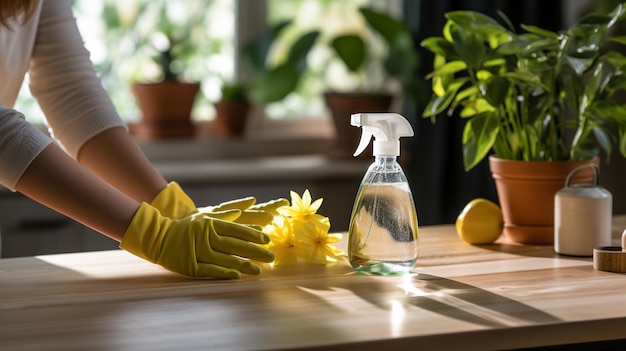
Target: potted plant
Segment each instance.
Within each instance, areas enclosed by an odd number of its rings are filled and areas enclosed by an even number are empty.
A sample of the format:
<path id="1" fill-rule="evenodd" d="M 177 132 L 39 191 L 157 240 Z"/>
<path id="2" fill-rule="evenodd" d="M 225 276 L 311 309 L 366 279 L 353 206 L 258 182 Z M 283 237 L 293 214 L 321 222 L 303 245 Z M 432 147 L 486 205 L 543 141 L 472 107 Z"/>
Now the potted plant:
<path id="1" fill-rule="evenodd" d="M 218 134 L 228 137 L 240 137 L 244 135 L 246 125 L 251 104 L 248 97 L 248 89 L 244 83 L 224 81 L 221 90 L 221 99 L 213 104 L 216 111 L 215 123 Z"/>
<path id="2" fill-rule="evenodd" d="M 422 116 L 434 119 L 446 110 L 449 115 L 456 111 L 466 120 L 463 135 L 463 154 L 465 167 L 468 171 L 488 155 L 505 221 L 505 234 L 515 241 L 523 243 L 549 244 L 553 242 L 554 195 L 563 186 L 566 175 L 581 163 L 596 162 L 601 149 L 609 155 L 617 144 L 622 155 L 626 156 L 626 106 L 616 103 L 613 98 L 615 92 L 626 89 L 626 57 L 614 51 L 603 52 L 602 46 L 609 41 L 626 42 L 623 38 L 610 38 L 608 32 L 624 16 L 624 8 L 620 5 L 608 14 L 590 14 L 570 28 L 557 33 L 529 25 L 520 25 L 524 32 L 518 35 L 504 15 L 505 27 L 491 17 L 473 11 L 455 11 L 446 14 L 447 21 L 442 36 L 424 39 L 422 45 L 434 53 L 433 70 L 427 78 L 432 79 L 433 95 Z M 505 171 L 510 164 L 515 173 L 513 190 L 508 189 Z M 521 187 L 528 180 L 544 197 Z M 541 182 L 542 167 L 550 169 L 550 179 Z M 530 195 L 528 212 L 522 207 L 524 195 Z M 522 173 L 529 166 L 530 174 Z M 535 215 L 541 215 L 539 219 L 530 218 Z"/>
<path id="3" fill-rule="evenodd" d="M 389 111 L 394 95 L 401 95 L 409 101 L 414 101 L 416 90 L 414 72 L 417 66 L 417 53 L 413 45 L 412 38 L 404 22 L 389 15 L 366 7 L 360 7 L 359 12 L 366 24 L 365 31 L 341 33 L 329 40 L 329 46 L 343 64 L 356 83 L 348 90 L 334 90 L 325 92 L 324 97 L 327 106 L 331 112 L 336 130 L 339 137 L 330 152 L 331 157 L 351 157 L 360 137 L 358 129 L 351 127 L 349 122 L 350 114 L 358 112 L 384 112 Z M 373 35 L 382 40 L 383 48 L 377 47 L 372 39 Z"/>
<path id="4" fill-rule="evenodd" d="M 104 70 L 110 69 L 123 70 L 126 78 L 131 81 L 130 87 L 140 111 L 139 123 L 130 125 L 132 133 L 142 138 L 161 138 L 188 137 L 194 135 L 194 125 L 191 120 L 191 112 L 200 88 L 198 79 L 192 78 L 188 71 L 196 72 L 196 77 L 201 77 L 202 73 L 198 72 L 197 58 L 206 51 L 205 17 L 209 5 L 205 2 L 196 2 L 182 6 L 180 2 L 163 0 L 147 1 L 131 1 L 120 3 L 109 1 L 104 2 L 103 16 L 111 39 L 108 49 L 113 54 L 111 67 L 99 67 Z"/>
<path id="5" fill-rule="evenodd" d="M 161 66 L 163 72 L 163 79 L 157 82 L 133 82 L 131 88 L 141 111 L 141 120 L 134 133 L 141 137 L 158 139 L 165 138 L 182 138 L 194 136 L 194 126 L 191 119 L 191 113 L 197 95 L 200 89 L 200 82 L 187 82 L 180 80 L 179 76 L 172 71 L 171 67 L 173 59 L 170 48 L 159 54 Z"/>
<path id="6" fill-rule="evenodd" d="M 270 54 L 277 39 L 286 28 L 293 23 L 289 19 L 273 25 L 242 47 L 242 58 L 249 70 L 248 79 L 244 80 L 223 80 L 220 100 L 213 103 L 216 110 L 216 124 L 218 132 L 222 135 L 239 137 L 243 135 L 249 112 L 252 104 L 264 105 L 282 100 L 290 93 L 296 89 L 307 66 L 306 62 L 307 56 L 319 35 L 319 31 L 308 31 L 299 36 L 289 48 L 286 56 L 282 61 L 269 63 Z"/>

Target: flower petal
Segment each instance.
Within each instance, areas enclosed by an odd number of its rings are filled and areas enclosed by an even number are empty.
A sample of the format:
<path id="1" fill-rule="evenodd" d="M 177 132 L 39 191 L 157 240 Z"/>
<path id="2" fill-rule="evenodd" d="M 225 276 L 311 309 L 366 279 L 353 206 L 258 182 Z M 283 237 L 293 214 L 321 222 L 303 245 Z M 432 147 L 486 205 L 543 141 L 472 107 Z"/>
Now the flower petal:
<path id="1" fill-rule="evenodd" d="M 318 199 L 309 206 L 309 210 L 312 214 L 317 212 L 319 209 L 323 201 L 323 198 L 319 198 L 321 199 Z"/>

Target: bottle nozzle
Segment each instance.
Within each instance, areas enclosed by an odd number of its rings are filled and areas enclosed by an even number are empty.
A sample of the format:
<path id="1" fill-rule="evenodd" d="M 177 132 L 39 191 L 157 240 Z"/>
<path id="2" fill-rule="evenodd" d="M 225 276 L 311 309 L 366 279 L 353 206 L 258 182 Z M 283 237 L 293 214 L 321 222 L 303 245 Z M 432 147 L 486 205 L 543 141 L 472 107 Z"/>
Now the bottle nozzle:
<path id="1" fill-rule="evenodd" d="M 400 153 L 400 146 L 399 137 L 410 137 L 414 135 L 411 125 L 406 118 L 396 113 L 360 113 L 351 115 L 351 125 L 363 128 L 361 139 L 354 156 L 358 156 L 367 146 L 373 135 L 374 139 L 374 156 L 398 156 Z"/>

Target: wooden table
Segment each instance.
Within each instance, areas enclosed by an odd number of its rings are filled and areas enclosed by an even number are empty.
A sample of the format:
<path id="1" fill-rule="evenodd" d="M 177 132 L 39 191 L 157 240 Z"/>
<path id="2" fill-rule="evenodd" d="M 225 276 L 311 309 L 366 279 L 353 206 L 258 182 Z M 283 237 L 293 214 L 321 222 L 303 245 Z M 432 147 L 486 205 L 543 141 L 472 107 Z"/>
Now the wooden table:
<path id="1" fill-rule="evenodd" d="M 285 268 L 266 268 L 260 276 L 234 281 L 221 281 L 190 279 L 170 273 L 120 250 L 7 259 L 0 260 L 0 350 L 169 350 L 328 349 L 389 350 L 506 349 L 621 339 L 626 339 L 626 275 L 593 270 L 591 258 L 571 258 L 555 255 L 551 246 L 519 246 L 502 241 L 488 246 L 471 246 L 459 240 L 452 226 L 420 227 L 420 258 L 413 274 L 404 276 L 380 277 L 355 275 L 346 260 L 332 266 L 304 265 Z M 626 227 L 626 216 L 615 219 L 615 237 Z"/>

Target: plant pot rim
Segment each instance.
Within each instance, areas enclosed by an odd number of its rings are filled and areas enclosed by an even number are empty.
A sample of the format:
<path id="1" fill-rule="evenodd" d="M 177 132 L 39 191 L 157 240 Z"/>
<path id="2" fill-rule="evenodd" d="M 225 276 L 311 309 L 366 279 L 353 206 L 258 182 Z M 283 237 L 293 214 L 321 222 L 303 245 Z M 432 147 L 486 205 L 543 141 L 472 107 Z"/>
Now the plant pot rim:
<path id="1" fill-rule="evenodd" d="M 555 163 L 559 163 L 582 162 L 595 162 L 599 160 L 599 155 L 589 159 L 575 160 L 571 160 L 573 159 L 555 161 L 541 160 L 528 161 L 512 159 L 508 159 L 496 156 L 497 155 L 489 155 L 489 162 L 496 162 L 501 163 L 505 162 L 514 163 L 516 162 L 521 163 L 538 164 Z"/>
<path id="2" fill-rule="evenodd" d="M 139 81 L 131 83 L 136 86 L 148 86 L 169 85 L 180 85 L 195 86 L 199 86 L 200 82 L 178 81 L 170 81 L 148 82 L 140 82 Z"/>
<path id="3" fill-rule="evenodd" d="M 247 99 L 221 99 L 213 102 L 214 105 L 219 104 L 251 104 L 251 101 Z"/>
<path id="4" fill-rule="evenodd" d="M 360 92 L 356 91 L 346 92 L 330 91 L 326 91 L 325 93 L 324 91 L 324 96 L 333 96 L 354 97 L 370 96 L 373 97 L 393 97 L 393 94 L 389 93 L 381 92 Z"/>
<path id="5" fill-rule="evenodd" d="M 513 177 L 522 179 L 559 179 L 563 178 L 576 167 L 591 163 L 599 165 L 600 161 L 599 157 L 587 160 L 546 161 L 533 161 L 513 160 L 501 158 L 490 155 L 489 160 L 489 168 L 494 178 L 497 179 L 505 174 L 509 177 Z"/>

